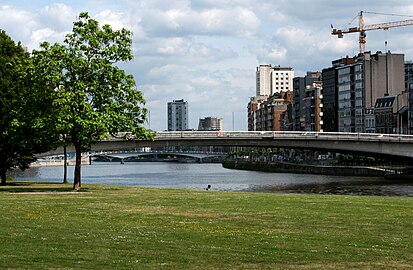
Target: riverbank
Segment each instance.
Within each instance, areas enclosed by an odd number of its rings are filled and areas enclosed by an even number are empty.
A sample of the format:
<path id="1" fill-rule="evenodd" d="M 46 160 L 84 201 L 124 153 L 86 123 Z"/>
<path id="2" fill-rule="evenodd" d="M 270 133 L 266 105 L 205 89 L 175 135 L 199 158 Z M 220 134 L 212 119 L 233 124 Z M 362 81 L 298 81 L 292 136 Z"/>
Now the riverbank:
<path id="1" fill-rule="evenodd" d="M 329 166 L 313 165 L 301 164 L 282 162 L 267 162 L 235 160 L 225 160 L 222 167 L 230 169 L 248 170 L 268 172 L 286 173 L 309 174 L 331 175 L 342 176 L 360 176 L 383 177 L 389 172 L 384 169 L 375 167 L 355 166 L 350 167 L 348 166 Z"/>
<path id="2" fill-rule="evenodd" d="M 83 192 L 66 192 L 71 185 L 25 182 L 10 182 L 11 186 L 0 187 L 0 206 L 2 213 L 0 220 L 0 238 L 3 243 L 14 243 L 10 245 L 0 245 L 0 269 L 47 269 L 53 268 L 76 269 L 304 269 L 412 269 L 413 257 L 411 210 L 413 206 L 412 198 L 401 197 L 305 195 L 204 191 L 93 185 L 83 185 Z"/>

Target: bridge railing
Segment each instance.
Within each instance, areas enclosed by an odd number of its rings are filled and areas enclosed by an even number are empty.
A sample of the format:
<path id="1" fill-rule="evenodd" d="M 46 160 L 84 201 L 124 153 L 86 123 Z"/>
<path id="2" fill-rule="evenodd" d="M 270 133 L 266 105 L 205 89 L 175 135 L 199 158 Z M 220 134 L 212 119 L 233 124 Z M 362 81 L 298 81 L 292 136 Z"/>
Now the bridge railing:
<path id="1" fill-rule="evenodd" d="M 156 135 L 155 140 L 187 139 L 200 139 L 198 138 L 213 139 L 225 138 L 244 139 L 271 138 L 277 139 L 305 139 L 312 140 L 316 139 L 325 140 L 346 140 L 369 141 L 385 141 L 413 143 L 413 135 L 391 134 L 361 133 L 328 132 L 316 132 L 294 131 L 170 131 L 168 132 L 158 132 Z"/>

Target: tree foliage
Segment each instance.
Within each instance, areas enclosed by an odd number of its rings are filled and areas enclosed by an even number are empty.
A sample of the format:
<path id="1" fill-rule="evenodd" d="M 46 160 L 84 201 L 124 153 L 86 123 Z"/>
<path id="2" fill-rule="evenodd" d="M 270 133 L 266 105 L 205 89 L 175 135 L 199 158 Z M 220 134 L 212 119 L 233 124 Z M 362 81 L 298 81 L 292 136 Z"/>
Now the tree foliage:
<path id="1" fill-rule="evenodd" d="M 74 180 L 74 189 L 79 190 L 81 186 L 81 153 L 89 147 L 92 143 L 124 131 L 132 132 L 137 138 L 152 137 L 151 133 L 145 130 L 142 126 L 146 118 L 147 111 L 142 106 L 145 102 L 141 92 L 137 90 L 133 76 L 128 74 L 117 66 L 116 63 L 131 60 L 133 56 L 131 51 L 132 33 L 126 29 L 114 30 L 108 25 L 100 27 L 97 21 L 89 17 L 88 13 L 80 13 L 78 21 L 74 22 L 73 31 L 66 36 L 64 43 L 51 45 L 46 42 L 41 45 L 41 49 L 32 53 L 38 70 L 36 77 L 48 78 L 49 82 L 55 89 L 53 106 L 57 109 L 54 115 L 56 126 L 61 138 L 64 142 L 73 144 L 76 151 L 76 160 Z"/>
<path id="2" fill-rule="evenodd" d="M 50 143 L 50 137 L 53 133 L 49 130 L 48 126 L 50 123 L 46 112 L 50 107 L 51 100 L 43 93 L 43 89 L 37 87 L 40 85 L 33 81 L 33 66 L 29 54 L 25 52 L 20 43 L 16 45 L 14 41 L 7 35 L 5 31 L 0 30 L 0 169 L 1 183 L 6 185 L 6 171 L 16 168 L 25 169 L 35 160 L 34 154 L 49 150 L 54 145 Z"/>

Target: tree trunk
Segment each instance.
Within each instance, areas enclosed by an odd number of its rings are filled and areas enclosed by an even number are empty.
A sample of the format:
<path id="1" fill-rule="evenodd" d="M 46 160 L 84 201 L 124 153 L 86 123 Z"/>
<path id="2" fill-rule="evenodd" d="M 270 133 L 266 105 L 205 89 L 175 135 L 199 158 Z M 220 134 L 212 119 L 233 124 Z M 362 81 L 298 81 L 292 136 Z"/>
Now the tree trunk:
<path id="1" fill-rule="evenodd" d="M 73 189 L 77 191 L 80 191 L 81 187 L 81 146 L 80 144 L 76 144 L 74 145 L 76 154 L 75 159 L 76 157 L 74 176 L 74 182 Z"/>
<path id="2" fill-rule="evenodd" d="M 7 176 L 6 175 L 6 171 L 1 170 L 0 173 L 1 180 L 1 184 L 2 186 L 6 185 Z"/>
<path id="3" fill-rule="evenodd" d="M 67 148 L 65 144 L 64 146 L 64 170 L 63 183 L 67 183 L 68 182 L 67 179 Z"/>

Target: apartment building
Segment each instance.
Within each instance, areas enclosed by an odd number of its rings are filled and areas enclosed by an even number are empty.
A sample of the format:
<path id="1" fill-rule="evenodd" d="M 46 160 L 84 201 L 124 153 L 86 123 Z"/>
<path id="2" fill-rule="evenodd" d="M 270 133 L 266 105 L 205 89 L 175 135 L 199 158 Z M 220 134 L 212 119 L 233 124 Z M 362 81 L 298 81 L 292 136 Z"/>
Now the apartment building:
<path id="1" fill-rule="evenodd" d="M 168 102 L 167 107 L 168 127 L 168 131 L 181 131 L 188 130 L 188 103 L 182 99 L 178 100 L 173 100 L 172 102 Z"/>
<path id="2" fill-rule="evenodd" d="M 311 85 L 307 85 L 305 93 L 304 101 L 305 107 L 305 131 L 314 131 L 323 132 L 323 87 L 321 81 L 317 81 Z"/>
<path id="3" fill-rule="evenodd" d="M 261 103 L 255 115 L 255 120 L 256 126 L 254 130 L 261 131 L 277 131 L 286 130 L 289 123 L 286 113 L 288 111 L 288 107 L 292 102 L 292 91 L 286 91 L 284 92 L 276 93 Z"/>
<path id="4" fill-rule="evenodd" d="M 363 54 L 357 56 L 354 62 L 346 65 L 342 65 L 336 68 L 337 72 L 337 87 L 338 97 L 337 101 L 338 105 L 338 131 L 343 132 L 366 132 L 366 118 L 367 112 L 371 111 L 374 107 L 377 99 L 383 97 L 391 95 L 396 95 L 403 92 L 404 88 L 404 54 L 380 53 L 372 54 L 368 51 Z"/>
<path id="5" fill-rule="evenodd" d="M 286 67 L 267 65 L 259 65 L 256 70 L 256 96 L 271 96 L 275 93 L 283 92 L 288 91 L 292 91 L 293 82 L 294 74 L 294 70 L 290 67 Z"/>
<path id="6" fill-rule="evenodd" d="M 293 95 L 294 95 L 292 116 L 294 120 L 293 121 L 293 130 L 299 131 L 305 130 L 305 121 L 306 113 L 304 100 L 306 92 L 307 86 L 312 84 L 317 81 L 321 81 L 321 72 L 307 72 L 306 76 L 302 77 L 297 77 L 293 78 Z"/>

